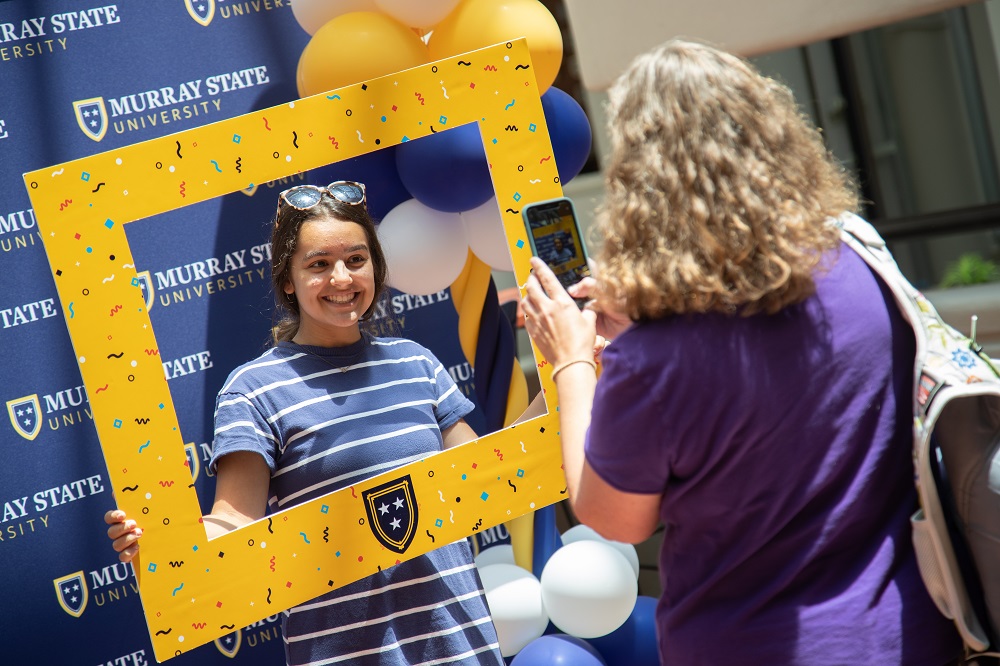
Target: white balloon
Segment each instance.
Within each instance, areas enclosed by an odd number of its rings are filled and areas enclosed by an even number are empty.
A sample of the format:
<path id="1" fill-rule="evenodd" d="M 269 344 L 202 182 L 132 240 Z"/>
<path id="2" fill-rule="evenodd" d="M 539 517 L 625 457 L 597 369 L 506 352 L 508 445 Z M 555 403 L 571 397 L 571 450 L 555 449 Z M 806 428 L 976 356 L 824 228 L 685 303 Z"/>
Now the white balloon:
<path id="1" fill-rule="evenodd" d="M 634 569 L 637 579 L 640 571 L 640 565 L 638 555 L 635 547 L 631 544 L 606 539 L 590 527 L 582 524 L 579 524 L 567 530 L 561 536 L 563 545 L 583 540 L 591 540 L 603 542 L 611 546 L 620 552 Z"/>
<path id="2" fill-rule="evenodd" d="M 298 23 L 308 34 L 313 35 L 324 25 L 332 19 L 343 14 L 360 11 L 377 11 L 374 0 L 292 0 L 291 5 L 292 12 Z"/>
<path id="3" fill-rule="evenodd" d="M 450 213 L 433 210 L 413 198 L 401 203 L 387 213 L 378 228 L 378 236 L 386 256 L 388 267 L 388 284 L 401 291 L 415 295 L 427 295 L 439 292 L 449 287 L 463 270 L 468 257 L 467 235 L 458 213 Z"/>
<path id="4" fill-rule="evenodd" d="M 531 572 L 512 564 L 496 563 L 479 569 L 492 619 L 497 632 L 501 653 L 505 657 L 515 655 L 527 644 L 543 635 L 549 620 L 542 601 L 541 585 Z"/>
<path id="5" fill-rule="evenodd" d="M 510 544 L 498 544 L 485 549 L 480 550 L 479 554 L 475 557 L 476 566 L 481 568 L 487 566 L 500 563 L 507 564 L 516 564 L 513 548 Z"/>
<path id="6" fill-rule="evenodd" d="M 375 0 L 375 5 L 384 13 L 394 18 L 409 27 L 420 28 L 428 28 L 434 26 L 442 20 L 459 4 L 460 0 Z"/>
<path id="7" fill-rule="evenodd" d="M 494 195 L 486 202 L 474 209 L 460 213 L 461 218 L 467 230 L 469 245 L 475 255 L 494 269 L 504 271 L 514 271 L 508 244 L 497 200 Z"/>
<path id="8" fill-rule="evenodd" d="M 627 620 L 634 608 L 638 593 L 638 586 L 633 570 L 623 555 L 608 544 L 592 540 L 582 540 L 562 547 L 554 552 L 544 567 L 541 578 L 542 600 L 551 621 L 563 632 L 579 638 L 587 639 L 606 635 L 619 627 Z"/>

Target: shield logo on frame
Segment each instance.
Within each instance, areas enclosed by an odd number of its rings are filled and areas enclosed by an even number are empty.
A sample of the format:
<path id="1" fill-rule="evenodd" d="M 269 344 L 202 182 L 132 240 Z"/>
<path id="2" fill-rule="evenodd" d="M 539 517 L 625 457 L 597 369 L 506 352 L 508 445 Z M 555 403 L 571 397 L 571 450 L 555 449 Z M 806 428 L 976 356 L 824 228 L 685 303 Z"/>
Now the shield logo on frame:
<path id="1" fill-rule="evenodd" d="M 208 26 L 214 18 L 215 8 L 215 0 L 185 0 L 185 5 L 190 16 L 197 22 L 203 26 Z"/>
<path id="2" fill-rule="evenodd" d="M 408 474 L 363 492 L 362 497 L 364 501 L 370 529 L 377 540 L 388 549 L 403 554 L 412 542 L 417 530 L 418 513 L 411 480 Z"/>
<path id="3" fill-rule="evenodd" d="M 40 407 L 37 394 L 33 394 L 6 402 L 10 420 L 15 430 L 25 439 L 32 440 L 39 434 L 41 425 Z"/>
<path id="4" fill-rule="evenodd" d="M 97 97 L 73 102 L 73 106 L 79 127 L 88 137 L 97 142 L 101 141 L 104 137 L 108 128 L 107 114 L 103 97 Z"/>
<path id="5" fill-rule="evenodd" d="M 89 594 L 83 571 L 79 571 L 72 574 L 53 580 L 60 606 L 69 614 L 75 617 L 80 617 L 84 611 L 88 602 Z"/>

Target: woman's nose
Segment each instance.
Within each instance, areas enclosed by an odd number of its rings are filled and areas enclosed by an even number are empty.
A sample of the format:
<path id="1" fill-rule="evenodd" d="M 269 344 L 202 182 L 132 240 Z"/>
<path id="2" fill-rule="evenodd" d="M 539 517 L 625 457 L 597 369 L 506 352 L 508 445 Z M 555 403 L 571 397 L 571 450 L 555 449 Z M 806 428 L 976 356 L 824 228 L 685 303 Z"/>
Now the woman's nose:
<path id="1" fill-rule="evenodd" d="M 351 278 L 350 273 L 344 262 L 338 261 L 334 266 L 331 275 L 331 282 L 337 283 L 350 282 Z"/>

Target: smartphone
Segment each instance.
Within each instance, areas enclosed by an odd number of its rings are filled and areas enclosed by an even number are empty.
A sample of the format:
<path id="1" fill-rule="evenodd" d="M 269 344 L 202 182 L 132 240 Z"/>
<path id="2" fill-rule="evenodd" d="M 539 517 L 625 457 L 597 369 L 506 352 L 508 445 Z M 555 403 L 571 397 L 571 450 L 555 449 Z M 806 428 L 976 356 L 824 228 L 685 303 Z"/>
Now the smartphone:
<path id="1" fill-rule="evenodd" d="M 553 271 L 565 289 L 591 275 L 582 235 L 571 199 L 563 197 L 529 204 L 521 209 L 532 253 L 544 261 Z M 581 308 L 585 305 L 587 299 L 575 299 Z"/>

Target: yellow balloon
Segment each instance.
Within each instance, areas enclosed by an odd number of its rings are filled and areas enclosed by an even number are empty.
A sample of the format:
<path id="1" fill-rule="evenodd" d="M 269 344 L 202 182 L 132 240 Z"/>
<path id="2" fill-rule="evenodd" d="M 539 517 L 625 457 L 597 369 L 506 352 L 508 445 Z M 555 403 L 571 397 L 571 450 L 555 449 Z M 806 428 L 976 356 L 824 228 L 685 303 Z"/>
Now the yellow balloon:
<path id="1" fill-rule="evenodd" d="M 387 16 L 376 12 L 353 12 L 335 17 L 318 29 L 301 54 L 297 70 L 297 84 L 299 95 L 305 97 L 418 66 L 429 61 L 427 46 L 410 28 Z"/>
<path id="2" fill-rule="evenodd" d="M 466 0 L 432 30 L 428 44 L 431 60 L 436 60 L 521 37 L 526 37 L 539 92 L 544 93 L 554 81 L 561 65 L 563 49 L 562 36 L 557 22 L 547 8 L 537 0 Z"/>

